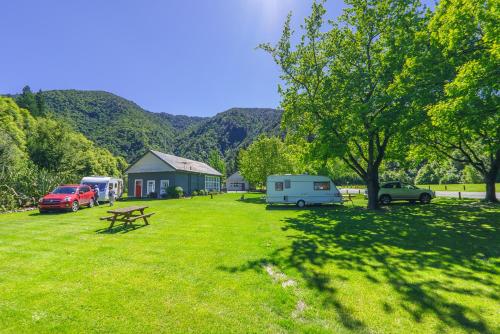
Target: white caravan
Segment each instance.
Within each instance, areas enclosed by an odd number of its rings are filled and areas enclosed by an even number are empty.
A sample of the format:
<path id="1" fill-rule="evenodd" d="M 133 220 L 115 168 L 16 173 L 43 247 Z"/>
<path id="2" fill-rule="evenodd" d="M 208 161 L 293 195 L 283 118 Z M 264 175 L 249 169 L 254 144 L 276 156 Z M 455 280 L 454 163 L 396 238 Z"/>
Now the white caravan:
<path id="1" fill-rule="evenodd" d="M 111 185 L 114 189 L 116 198 L 120 198 L 123 193 L 123 180 L 121 179 L 103 176 L 93 176 L 89 177 L 83 177 L 80 183 L 82 184 L 91 186 L 93 190 L 96 184 L 99 189 L 99 201 L 109 201 L 109 190 Z"/>
<path id="2" fill-rule="evenodd" d="M 272 175 L 267 178 L 266 188 L 267 190 L 266 202 L 270 204 L 280 203 L 287 204 L 295 204 L 299 207 L 312 204 L 333 203 L 342 203 L 342 195 L 330 178 L 326 176 L 300 175 Z"/>

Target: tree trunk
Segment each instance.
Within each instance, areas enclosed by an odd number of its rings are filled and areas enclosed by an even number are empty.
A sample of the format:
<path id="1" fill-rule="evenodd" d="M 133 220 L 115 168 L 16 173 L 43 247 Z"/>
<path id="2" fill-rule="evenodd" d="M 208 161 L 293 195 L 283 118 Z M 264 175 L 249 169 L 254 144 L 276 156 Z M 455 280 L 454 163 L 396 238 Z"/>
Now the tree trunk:
<path id="1" fill-rule="evenodd" d="M 368 209 L 372 209 L 374 210 L 379 208 L 378 191 L 379 193 L 378 171 L 378 169 L 373 168 L 369 168 L 367 175 L 366 182 L 368 194 L 368 206 L 367 204 Z"/>
<path id="2" fill-rule="evenodd" d="M 495 203 L 499 201 L 496 197 L 496 193 L 495 184 L 498 172 L 498 168 L 495 166 L 493 166 L 484 177 L 486 186 L 486 192 L 485 201 Z"/>

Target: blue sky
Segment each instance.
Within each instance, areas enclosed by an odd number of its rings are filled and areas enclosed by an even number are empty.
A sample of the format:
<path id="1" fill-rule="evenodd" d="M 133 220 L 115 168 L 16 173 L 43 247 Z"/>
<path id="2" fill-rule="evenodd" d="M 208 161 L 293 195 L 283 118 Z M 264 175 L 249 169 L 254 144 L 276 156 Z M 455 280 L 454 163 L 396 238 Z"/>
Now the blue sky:
<path id="1" fill-rule="evenodd" d="M 2 2 L 2 19 L 0 23 L 3 45 L 0 55 L 0 93 L 17 93 L 27 84 L 34 90 L 67 89 L 105 90 L 129 99 L 150 111 L 189 115 L 210 116 L 233 107 L 279 107 L 279 97 L 277 90 L 279 71 L 268 54 L 254 48 L 261 42 L 274 42 L 279 38 L 283 22 L 289 10 L 294 12 L 293 24 L 298 27 L 310 10 L 310 1 L 302 0 L 91 0 L 69 1 L 47 0 L 15 1 L 11 0 Z M 341 0 L 331 0 L 327 3 L 328 17 L 335 17 L 341 12 L 343 4 Z"/>

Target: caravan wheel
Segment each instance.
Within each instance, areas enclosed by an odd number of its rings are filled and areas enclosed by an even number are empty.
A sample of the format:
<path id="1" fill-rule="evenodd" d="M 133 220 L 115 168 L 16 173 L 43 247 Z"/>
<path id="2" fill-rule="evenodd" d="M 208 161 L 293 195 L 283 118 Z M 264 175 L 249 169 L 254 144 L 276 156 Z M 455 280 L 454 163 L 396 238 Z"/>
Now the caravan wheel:
<path id="1" fill-rule="evenodd" d="M 297 205 L 299 208 L 303 208 L 305 206 L 305 202 L 303 200 L 299 200 L 297 203 Z"/>

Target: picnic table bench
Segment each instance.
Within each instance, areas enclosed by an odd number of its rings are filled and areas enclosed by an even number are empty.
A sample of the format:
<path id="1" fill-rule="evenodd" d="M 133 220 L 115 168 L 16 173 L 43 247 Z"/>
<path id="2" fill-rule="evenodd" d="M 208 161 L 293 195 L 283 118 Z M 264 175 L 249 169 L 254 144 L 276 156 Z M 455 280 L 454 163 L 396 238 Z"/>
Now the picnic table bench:
<path id="1" fill-rule="evenodd" d="M 115 222 L 123 222 L 124 227 L 132 223 L 138 219 L 143 219 L 145 225 L 149 225 L 147 218 L 153 215 L 155 213 L 149 213 L 145 214 L 144 211 L 149 206 L 130 206 L 132 207 L 119 208 L 107 211 L 107 213 L 113 214 L 111 216 L 101 217 L 100 220 L 105 220 L 110 222 L 109 230 L 114 226 Z M 138 213 L 140 214 L 133 214 Z"/>
<path id="2" fill-rule="evenodd" d="M 349 193 L 345 194 L 342 194 L 342 201 L 345 202 L 349 201 L 353 204 L 354 204 L 352 199 L 355 197 L 353 196 Z"/>

